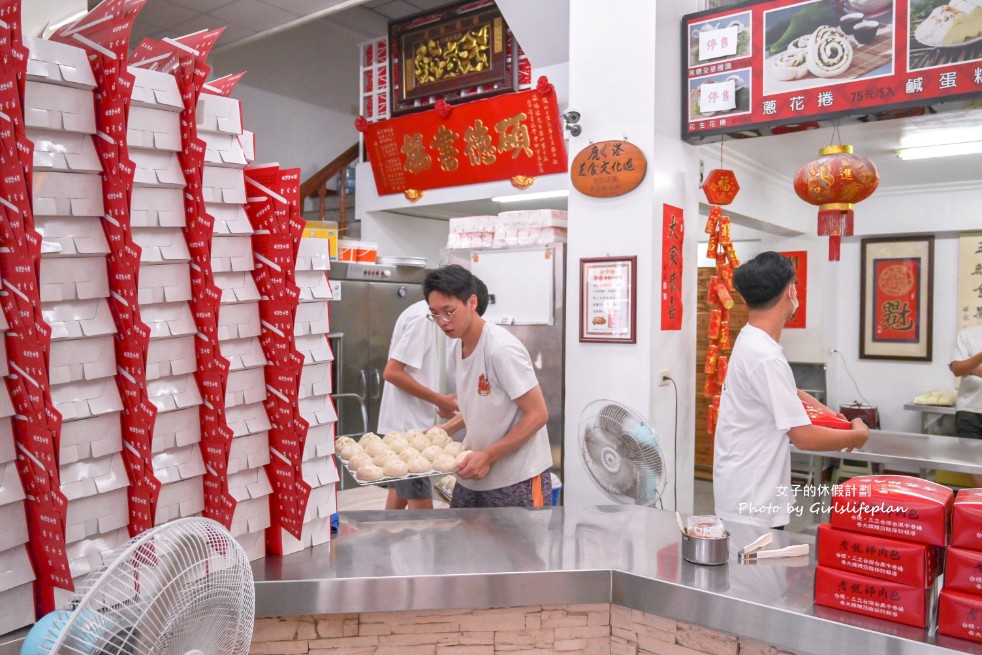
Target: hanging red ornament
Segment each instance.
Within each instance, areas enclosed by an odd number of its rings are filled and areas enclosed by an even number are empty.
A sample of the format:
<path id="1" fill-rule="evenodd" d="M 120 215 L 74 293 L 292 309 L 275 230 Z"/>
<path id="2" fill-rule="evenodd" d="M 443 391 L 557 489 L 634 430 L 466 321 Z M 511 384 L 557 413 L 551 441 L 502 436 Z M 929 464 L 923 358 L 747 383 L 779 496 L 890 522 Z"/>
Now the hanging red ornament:
<path id="1" fill-rule="evenodd" d="M 740 188 L 733 170 L 717 169 L 713 169 L 708 174 L 702 186 L 702 188 L 710 204 L 715 205 L 726 205 L 732 203 Z"/>
<path id="2" fill-rule="evenodd" d="M 876 190 L 879 180 L 878 172 L 870 160 L 853 154 L 853 148 L 849 145 L 831 145 L 819 150 L 820 157 L 803 165 L 794 176 L 794 189 L 798 196 L 808 203 L 819 206 L 818 219 L 818 236 L 830 236 L 829 251 L 829 261 L 839 261 L 841 237 L 853 235 L 854 204 L 866 199 Z"/>

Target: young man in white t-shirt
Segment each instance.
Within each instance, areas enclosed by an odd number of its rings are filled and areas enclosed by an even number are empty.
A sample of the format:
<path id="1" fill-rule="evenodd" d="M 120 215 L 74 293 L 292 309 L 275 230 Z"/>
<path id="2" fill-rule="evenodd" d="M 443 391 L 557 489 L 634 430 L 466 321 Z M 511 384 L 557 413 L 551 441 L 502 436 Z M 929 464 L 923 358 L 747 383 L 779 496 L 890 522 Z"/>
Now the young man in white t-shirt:
<path id="1" fill-rule="evenodd" d="M 798 308 L 794 266 L 786 257 L 774 252 L 764 252 L 737 268 L 734 274 L 734 283 L 749 308 L 749 319 L 734 343 L 721 396 L 715 437 L 713 482 L 716 514 L 722 519 L 781 529 L 789 522 L 794 500 L 790 491 L 790 443 L 802 450 L 829 451 L 863 446 L 868 437 L 868 427 L 859 419 L 852 420 L 852 429 L 838 430 L 812 425 L 801 401 L 806 401 L 815 407 L 828 409 L 807 393 L 796 389 L 791 369 L 779 343 L 783 326 Z"/>
<path id="2" fill-rule="evenodd" d="M 973 326 L 961 330 L 957 335 L 949 366 L 952 373 L 961 378 L 956 399 L 956 435 L 961 438 L 982 439 L 982 326 Z M 982 487 L 982 475 L 972 475 L 974 483 L 977 487 Z"/>
<path id="3" fill-rule="evenodd" d="M 472 452 L 459 465 L 451 507 L 539 507 L 551 505 L 550 469 L 552 457 L 546 429 L 548 411 L 528 353 L 519 340 L 501 327 L 484 321 L 477 311 L 478 299 L 473 275 L 463 267 L 452 265 L 431 272 L 424 281 L 424 292 L 432 320 L 454 341 L 451 359 L 460 414 L 445 425 L 449 433 L 467 427 L 463 445 Z"/>

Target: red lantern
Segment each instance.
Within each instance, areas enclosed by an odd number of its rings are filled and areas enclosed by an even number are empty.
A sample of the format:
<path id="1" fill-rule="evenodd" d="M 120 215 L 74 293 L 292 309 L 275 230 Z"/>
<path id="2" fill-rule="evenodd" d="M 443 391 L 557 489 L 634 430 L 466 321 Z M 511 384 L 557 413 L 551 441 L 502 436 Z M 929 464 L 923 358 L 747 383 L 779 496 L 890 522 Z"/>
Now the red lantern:
<path id="1" fill-rule="evenodd" d="M 730 204 L 734 199 L 740 188 L 735 175 L 732 170 L 716 169 L 712 169 L 708 174 L 702 186 L 702 188 L 710 204 L 715 205 L 723 205 Z"/>
<path id="2" fill-rule="evenodd" d="M 877 187 L 879 178 L 876 168 L 869 159 L 852 154 L 853 148 L 848 145 L 832 145 L 819 150 L 820 157 L 802 166 L 797 172 L 794 179 L 794 189 L 798 196 L 807 202 L 819 206 L 818 221 L 818 236 L 830 236 L 829 261 L 839 261 L 841 237 L 853 235 L 853 205 L 871 196 Z"/>

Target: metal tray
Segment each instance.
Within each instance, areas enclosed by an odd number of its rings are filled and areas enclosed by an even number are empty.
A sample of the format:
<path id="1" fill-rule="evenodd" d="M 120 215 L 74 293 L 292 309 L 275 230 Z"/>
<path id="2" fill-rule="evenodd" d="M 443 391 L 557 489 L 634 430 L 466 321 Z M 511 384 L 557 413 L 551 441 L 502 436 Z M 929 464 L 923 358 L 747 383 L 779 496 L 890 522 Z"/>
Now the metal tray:
<path id="1" fill-rule="evenodd" d="M 424 257 L 405 257 L 381 256 L 377 258 L 377 265 L 398 266 L 407 266 L 423 268 L 427 267 L 427 259 Z"/>
<path id="2" fill-rule="evenodd" d="M 410 473 L 404 476 L 398 477 L 391 477 L 385 476 L 377 480 L 367 481 L 363 481 L 358 478 L 354 470 L 350 469 L 347 462 L 341 459 L 338 454 L 337 460 L 341 462 L 352 478 L 359 486 L 366 486 L 382 484 L 398 481 L 402 481 L 420 478 L 450 475 L 454 472 L 440 471 L 431 468 L 429 472 L 419 473 Z"/>

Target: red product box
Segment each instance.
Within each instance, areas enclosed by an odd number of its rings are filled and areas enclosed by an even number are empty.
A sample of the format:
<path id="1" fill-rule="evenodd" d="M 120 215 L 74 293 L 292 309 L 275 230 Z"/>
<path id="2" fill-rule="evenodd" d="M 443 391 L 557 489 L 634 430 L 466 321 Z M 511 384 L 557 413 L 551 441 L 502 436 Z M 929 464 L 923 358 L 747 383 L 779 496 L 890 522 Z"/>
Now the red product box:
<path id="1" fill-rule="evenodd" d="M 955 499 L 952 515 L 951 540 L 950 546 L 982 551 L 982 489 L 961 489 Z"/>
<path id="2" fill-rule="evenodd" d="M 934 589 L 904 585 L 837 570 L 820 565 L 816 567 L 815 586 L 815 604 L 922 628 L 926 627 L 933 610 L 931 603 Z"/>
<path id="3" fill-rule="evenodd" d="M 963 549 L 959 548 L 949 547 L 947 551 L 945 569 L 945 577 L 944 585 L 947 590 L 972 594 L 982 597 L 982 552 Z"/>
<path id="4" fill-rule="evenodd" d="M 914 477 L 891 475 L 854 477 L 833 490 L 833 501 L 831 511 L 831 525 L 838 528 L 912 542 L 945 547 L 954 497 L 952 490 L 942 485 Z"/>
<path id="5" fill-rule="evenodd" d="M 942 557 L 938 547 L 901 541 L 873 535 L 837 529 L 828 524 L 820 524 L 817 537 L 818 565 L 911 586 L 929 587 L 941 572 Z"/>
<path id="6" fill-rule="evenodd" d="M 961 593 L 947 589 L 942 589 L 940 593 L 938 623 L 937 633 L 974 641 L 982 643 L 982 597 Z"/>

